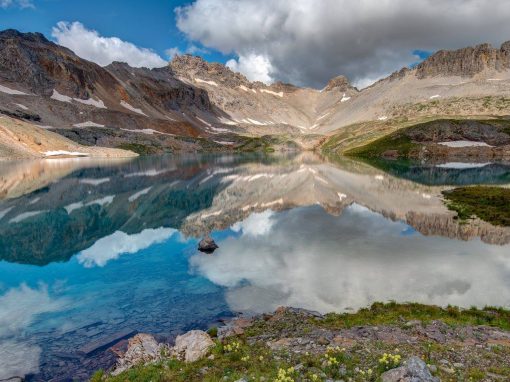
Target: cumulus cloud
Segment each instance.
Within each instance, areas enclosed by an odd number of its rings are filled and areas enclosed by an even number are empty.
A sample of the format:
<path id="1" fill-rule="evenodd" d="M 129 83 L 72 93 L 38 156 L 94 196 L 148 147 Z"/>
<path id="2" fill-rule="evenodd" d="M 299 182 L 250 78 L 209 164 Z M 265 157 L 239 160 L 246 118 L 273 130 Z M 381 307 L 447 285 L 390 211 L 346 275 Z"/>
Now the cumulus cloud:
<path id="1" fill-rule="evenodd" d="M 46 286 L 42 285 L 37 288 L 32 288 L 22 283 L 19 287 L 8 289 L 0 298 L 0 340 L 0 379 L 6 379 L 15 375 L 25 376 L 26 374 L 38 372 L 41 350 L 39 346 L 31 343 L 25 334 L 27 330 L 37 317 L 42 314 L 64 310 L 68 303 L 64 298 L 56 299 L 50 295 Z"/>
<path id="2" fill-rule="evenodd" d="M 330 78 L 340 74 L 347 75 L 353 82 L 363 85 L 417 61 L 417 57 L 413 54 L 416 50 L 435 51 L 441 49 L 458 48 L 484 42 L 498 44 L 510 38 L 510 24 L 507 19 L 510 12 L 510 3 L 506 0 L 361 0 L 357 1 L 347 0 L 197 0 L 191 4 L 176 9 L 177 26 L 191 40 L 227 54 L 234 53 L 240 58 L 230 63 L 231 67 L 252 76 L 255 68 L 275 79 L 321 88 Z M 253 57 L 262 57 L 263 66 L 254 61 Z"/>
<path id="3" fill-rule="evenodd" d="M 168 63 L 156 53 L 150 49 L 138 47 L 132 43 L 124 41 L 116 37 L 101 37 L 97 31 L 88 29 L 82 24 L 78 22 L 69 23 L 61 21 L 52 30 L 52 35 L 55 39 L 57 43 L 72 50 L 79 56 L 103 66 L 107 65 L 115 61 L 125 62 L 134 67 L 144 67 L 151 68 L 164 66 Z"/>
<path id="4" fill-rule="evenodd" d="M 316 206 L 296 209 L 271 215 L 272 228 L 261 234 L 227 238 L 219 243 L 219 249 L 211 256 L 196 255 L 190 258 L 193 269 L 213 282 L 228 288 L 226 297 L 233 311 L 270 311 L 279 306 L 294 306 L 325 312 L 364 307 L 376 301 L 395 300 L 399 302 L 413 301 L 444 306 L 450 304 L 464 307 L 489 305 L 508 306 L 510 265 L 507 254 L 510 246 L 487 245 L 477 239 L 467 242 L 442 237 L 402 234 L 410 228 L 401 221 L 393 222 L 355 203 L 344 210 L 340 217 L 331 216 Z"/>
<path id="5" fill-rule="evenodd" d="M 260 81 L 265 83 L 269 83 L 273 82 L 273 78 L 271 74 L 273 70 L 271 63 L 268 57 L 262 55 L 252 54 L 245 55 L 240 55 L 238 59 L 231 59 L 225 65 L 234 71 L 243 73 L 250 81 Z"/>
<path id="6" fill-rule="evenodd" d="M 34 9 L 35 7 L 32 1 L 30 0 L 0 0 L 0 8 L 7 9 L 5 8 L 13 7 L 17 7 L 23 9 L 30 8 Z"/>
<path id="7" fill-rule="evenodd" d="M 117 231 L 110 235 L 102 238 L 97 241 L 89 248 L 81 252 L 77 257 L 79 263 L 88 268 L 95 266 L 103 267 L 111 260 L 117 259 L 124 254 L 133 254 L 139 251 L 147 248 L 152 245 L 164 242 L 178 231 L 171 228 L 158 228 L 156 229 L 146 229 L 136 234 L 129 235 L 121 231 Z"/>
<path id="8" fill-rule="evenodd" d="M 260 213 L 253 213 L 244 220 L 236 223 L 231 227 L 234 232 L 240 232 L 244 235 L 248 235 L 257 236 L 267 234 L 271 229 L 273 225 L 274 221 L 271 217 L 275 214 L 272 210 L 267 210 Z"/>

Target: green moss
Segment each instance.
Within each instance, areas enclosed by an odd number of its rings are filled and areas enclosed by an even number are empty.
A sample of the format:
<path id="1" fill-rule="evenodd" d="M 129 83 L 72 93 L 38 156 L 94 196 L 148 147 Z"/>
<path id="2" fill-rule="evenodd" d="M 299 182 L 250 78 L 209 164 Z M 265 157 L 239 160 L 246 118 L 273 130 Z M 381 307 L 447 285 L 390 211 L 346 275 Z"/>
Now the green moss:
<path id="1" fill-rule="evenodd" d="M 362 309 L 355 313 L 347 313 L 339 314 L 333 313 L 326 315 L 325 319 L 317 321 L 317 325 L 335 329 L 364 325 L 371 325 L 394 324 L 399 325 L 411 320 L 420 320 L 423 322 L 429 322 L 435 320 L 440 320 L 451 325 L 485 325 L 497 327 L 508 330 L 510 329 L 510 311 L 498 308 L 490 307 L 482 309 L 471 308 L 469 309 L 461 309 L 457 307 L 452 307 L 442 308 L 437 306 L 414 303 L 402 304 L 392 303 L 374 303 L 371 307 Z"/>
<path id="2" fill-rule="evenodd" d="M 338 329 L 361 325 L 396 325 L 405 327 L 405 321 L 419 319 L 424 323 L 434 320 L 440 320 L 452 325 L 487 325 L 510 329 L 510 311 L 494 308 L 464 310 L 454 307 L 443 308 L 418 304 L 377 303 L 356 313 L 330 314 L 321 319 L 306 319 L 289 311 L 281 313 L 277 320 L 256 320 L 253 327 L 247 328 L 243 335 L 216 342 L 210 356 L 193 363 L 186 363 L 169 358 L 158 363 L 134 368 L 114 377 L 106 376 L 101 370 L 92 377 L 92 382 L 107 381 L 117 382 L 134 381 L 167 381 L 188 382 L 236 381 L 240 379 L 251 381 L 324 381 L 328 380 L 379 381 L 382 373 L 391 368 L 397 367 L 410 356 L 421 356 L 427 363 L 438 365 L 442 359 L 456 359 L 456 355 L 467 353 L 464 345 L 444 344 L 426 340 L 416 343 L 400 343 L 397 348 L 394 343 L 381 341 L 357 342 L 346 348 L 331 346 L 324 349 L 301 353 L 292 352 L 285 348 L 279 350 L 271 349 L 266 345 L 268 340 L 286 337 L 303 337 L 305 330 Z M 502 346 L 497 351 L 494 347 L 489 350 L 481 349 L 476 357 L 487 357 L 485 362 L 470 363 L 469 367 L 455 370 L 458 380 L 481 380 L 490 372 L 506 377 L 510 372 L 503 361 L 510 357 L 510 348 Z M 446 381 L 452 376 L 439 369 L 437 375 Z M 262 339 L 254 341 L 253 336 L 263 335 Z"/>
<path id="3" fill-rule="evenodd" d="M 349 150 L 345 154 L 348 156 L 354 156 L 362 158 L 378 158 L 384 156 L 384 153 L 390 151 L 396 151 L 398 157 L 408 157 L 410 153 L 419 150 L 420 145 L 414 142 L 408 137 L 402 134 L 397 133 L 375 140 L 367 145 Z"/>
<path id="4" fill-rule="evenodd" d="M 463 187 L 448 191 L 442 192 L 445 198 L 449 209 L 456 211 L 460 219 L 468 219 L 475 216 L 494 225 L 505 226 L 510 226 L 510 189 L 500 187 L 478 186 L 472 187 Z"/>
<path id="5" fill-rule="evenodd" d="M 218 328 L 216 327 L 212 327 L 206 332 L 213 338 L 217 337 L 218 333 Z"/>
<path id="6" fill-rule="evenodd" d="M 132 151 L 140 155 L 150 155 L 156 153 L 156 150 L 146 145 L 134 143 L 124 143 L 120 145 L 116 148 Z"/>

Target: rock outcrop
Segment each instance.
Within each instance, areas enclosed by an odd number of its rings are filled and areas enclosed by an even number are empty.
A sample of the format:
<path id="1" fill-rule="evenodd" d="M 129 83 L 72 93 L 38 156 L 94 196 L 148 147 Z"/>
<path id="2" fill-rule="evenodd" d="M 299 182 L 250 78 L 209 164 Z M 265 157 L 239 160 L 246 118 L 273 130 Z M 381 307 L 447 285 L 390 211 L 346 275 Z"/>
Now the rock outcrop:
<path id="1" fill-rule="evenodd" d="M 193 330 L 176 337 L 175 345 L 172 349 L 171 352 L 174 356 L 186 362 L 194 362 L 206 356 L 211 348 L 214 346 L 214 343 L 208 334 L 200 330 Z"/>
<path id="2" fill-rule="evenodd" d="M 113 375 L 117 375 L 135 366 L 142 364 L 146 364 L 151 362 L 155 362 L 162 359 L 162 354 L 167 347 L 165 345 L 158 343 L 152 335 L 140 333 L 136 335 L 130 339 L 129 339 L 127 351 L 120 357 L 115 368 L 111 374 Z"/>
<path id="3" fill-rule="evenodd" d="M 485 70 L 503 71 L 510 69 L 510 41 L 506 41 L 499 49 L 493 47 L 489 44 L 483 44 L 472 47 L 464 48 L 452 51 L 440 50 L 418 65 L 416 75 L 420 78 L 424 78 L 432 76 L 459 76 L 466 77 L 473 76 Z"/>
<path id="4" fill-rule="evenodd" d="M 404 365 L 386 372 L 381 375 L 382 382 L 439 382 L 439 378 L 433 377 L 428 368 L 426 364 L 420 358 L 416 357 L 412 357 L 406 361 Z"/>
<path id="5" fill-rule="evenodd" d="M 218 246 L 215 242 L 210 236 L 206 236 L 206 237 L 202 239 L 199 243 L 198 248 L 199 251 L 206 253 L 213 253 L 218 247 Z"/>

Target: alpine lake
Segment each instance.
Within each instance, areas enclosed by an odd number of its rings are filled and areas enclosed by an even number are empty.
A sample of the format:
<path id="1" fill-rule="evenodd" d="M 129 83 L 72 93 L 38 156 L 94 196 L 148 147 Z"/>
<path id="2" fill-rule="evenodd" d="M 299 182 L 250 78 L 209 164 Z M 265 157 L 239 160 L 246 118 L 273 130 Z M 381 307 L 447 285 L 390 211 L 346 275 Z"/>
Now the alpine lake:
<path id="1" fill-rule="evenodd" d="M 77 379 L 86 380 L 95 370 L 112 366 L 116 359 L 108 347 L 138 332 L 151 333 L 163 342 L 191 329 L 206 329 L 240 313 L 250 314 L 274 311 L 278 306 L 289 306 L 323 312 L 351 312 L 377 301 L 415 302 L 444 306 L 475 307 L 493 306 L 510 307 L 510 227 L 475 218 L 461 219 L 447 205 L 442 192 L 469 185 L 510 186 L 510 163 L 449 163 L 429 164 L 393 161 L 363 162 L 341 157 L 327 159 L 313 153 L 288 154 L 196 155 L 141 157 L 133 160 L 53 159 L 0 163 L 0 380 L 22 375 L 34 381 Z M 199 252 L 197 243 L 209 234 L 220 247 L 212 253 Z"/>

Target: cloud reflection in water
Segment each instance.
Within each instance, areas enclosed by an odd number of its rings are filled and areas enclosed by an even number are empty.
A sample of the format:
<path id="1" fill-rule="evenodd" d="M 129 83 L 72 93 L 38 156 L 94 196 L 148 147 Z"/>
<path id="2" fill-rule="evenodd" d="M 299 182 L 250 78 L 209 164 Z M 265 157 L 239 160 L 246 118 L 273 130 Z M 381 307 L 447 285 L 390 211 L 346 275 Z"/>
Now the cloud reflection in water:
<path id="1" fill-rule="evenodd" d="M 270 311 L 281 305 L 300 307 L 326 312 L 366 306 L 375 301 L 414 301 L 441 305 L 452 304 L 466 307 L 492 305 L 510 306 L 510 286 L 507 281 L 510 277 L 509 246 L 490 246 L 477 239 L 467 242 L 434 236 L 402 235 L 409 227 L 401 221 L 393 222 L 354 203 L 339 217 L 330 216 L 318 206 L 299 208 L 277 214 L 271 212 L 269 230 L 266 221 L 257 216 L 252 215 L 236 226 L 253 228 L 237 237 L 229 237 L 219 243 L 220 249 L 211 256 L 195 255 L 190 260 L 192 267 L 199 273 L 217 284 L 228 287 L 227 300 L 233 310 Z M 261 226 L 253 227 L 253 221 L 258 221 Z M 260 234 L 249 234 L 250 230 Z"/>

